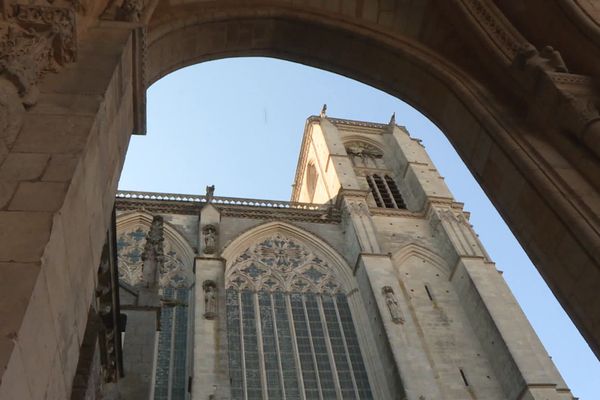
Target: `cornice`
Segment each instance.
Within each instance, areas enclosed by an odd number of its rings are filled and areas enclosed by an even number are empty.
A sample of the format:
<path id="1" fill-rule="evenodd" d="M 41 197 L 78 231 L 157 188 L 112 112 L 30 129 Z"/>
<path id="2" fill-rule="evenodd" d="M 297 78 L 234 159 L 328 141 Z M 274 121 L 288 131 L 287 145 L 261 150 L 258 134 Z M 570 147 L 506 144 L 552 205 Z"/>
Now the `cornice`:
<path id="1" fill-rule="evenodd" d="M 245 218 L 265 220 L 299 221 L 303 222 L 324 223 L 339 223 L 341 220 L 341 214 L 339 210 L 332 206 L 325 206 L 323 207 L 315 205 L 315 209 L 273 207 L 272 206 L 240 205 L 209 203 L 219 210 L 222 216 L 237 218 Z M 130 211 L 143 210 L 152 213 L 177 214 L 184 215 L 199 215 L 201 210 L 207 203 L 201 203 L 193 200 L 185 201 L 169 201 L 153 199 L 132 199 L 117 197 L 115 205 L 118 211 Z"/>

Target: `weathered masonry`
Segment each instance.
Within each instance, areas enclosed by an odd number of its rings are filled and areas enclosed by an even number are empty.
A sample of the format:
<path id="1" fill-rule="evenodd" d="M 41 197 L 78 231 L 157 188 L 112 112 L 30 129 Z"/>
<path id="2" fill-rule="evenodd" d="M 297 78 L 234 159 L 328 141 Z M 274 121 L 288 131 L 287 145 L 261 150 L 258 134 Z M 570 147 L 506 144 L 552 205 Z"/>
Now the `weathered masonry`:
<path id="1" fill-rule="evenodd" d="M 96 286 L 119 177 L 131 133 L 145 133 L 145 91 L 152 82 L 179 68 L 207 60 L 237 56 L 272 56 L 337 72 L 377 87 L 414 105 L 442 129 L 508 224 L 596 354 L 600 354 L 600 246 L 600 122 L 598 88 L 600 69 L 600 12 L 595 2 L 587 0 L 530 0 L 525 8 L 519 0 L 426 0 L 409 2 L 398 0 L 324 0 L 320 2 L 272 0 L 190 1 L 166 0 L 3 0 L 0 7 L 0 322 L 0 395 L 19 393 L 18 398 L 66 398 L 72 390 Z M 384 175 L 371 181 L 384 203 L 395 201 Z"/>
<path id="2" fill-rule="evenodd" d="M 516 399 L 561 400 L 574 399 L 468 222 L 468 216 L 453 198 L 419 141 L 410 137 L 402 126 L 333 119 L 324 116 L 308 118 L 290 202 L 214 197 L 211 187 L 205 196 L 120 191 L 117 196 L 117 240 L 122 313 L 128 315 L 123 344 L 125 377 L 119 381 L 119 390 L 128 399 L 366 399 Z M 157 294 L 159 314 L 150 306 L 148 290 Z"/>

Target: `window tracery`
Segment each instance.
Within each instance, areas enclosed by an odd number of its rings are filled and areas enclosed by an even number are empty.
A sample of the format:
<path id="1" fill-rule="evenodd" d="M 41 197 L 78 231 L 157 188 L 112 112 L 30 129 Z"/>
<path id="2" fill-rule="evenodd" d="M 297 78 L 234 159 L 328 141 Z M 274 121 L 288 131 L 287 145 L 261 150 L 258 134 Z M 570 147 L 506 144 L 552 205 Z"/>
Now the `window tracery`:
<path id="1" fill-rule="evenodd" d="M 297 240 L 278 233 L 263 239 L 250 246 L 235 257 L 226 274 L 226 303 L 231 391 L 231 399 L 284 399 L 288 400 L 313 399 L 373 399 L 344 287 L 337 278 L 336 269 L 324 257 Z"/>
<path id="2" fill-rule="evenodd" d="M 119 234 L 117 240 L 119 271 L 119 279 L 128 284 L 134 286 L 139 285 L 142 280 L 143 263 L 142 256 L 147 235 L 149 228 L 144 225 L 139 225 Z M 159 287 L 166 287 L 179 288 L 188 287 L 191 283 L 191 267 L 186 268 L 182 259 L 175 250 L 169 240 L 165 240 L 163 244 L 164 248 L 164 262 L 159 272 Z"/>
<path id="3" fill-rule="evenodd" d="M 163 236 L 163 226 L 160 233 L 163 250 L 160 255 L 162 261 L 159 265 L 158 292 L 162 301 L 160 317 L 160 330 L 158 342 L 153 400 L 185 399 L 187 392 L 187 380 L 189 373 L 189 329 L 192 294 L 191 284 L 193 280 L 193 275 L 190 260 L 185 257 L 185 251 L 178 248 L 169 238 Z M 119 280 L 135 287 L 141 285 L 143 281 L 143 256 L 150 226 L 141 222 L 131 224 L 120 230 L 117 241 Z"/>
<path id="4" fill-rule="evenodd" d="M 250 247 L 237 257 L 232 267 L 228 272 L 228 288 L 234 288 L 239 290 L 246 289 L 257 291 L 263 290 L 270 291 L 280 290 L 286 292 L 298 291 L 303 292 L 309 291 L 314 292 L 337 293 L 340 289 L 331 267 L 323 258 L 299 243 L 295 240 L 279 235 L 275 235 L 260 242 Z"/>

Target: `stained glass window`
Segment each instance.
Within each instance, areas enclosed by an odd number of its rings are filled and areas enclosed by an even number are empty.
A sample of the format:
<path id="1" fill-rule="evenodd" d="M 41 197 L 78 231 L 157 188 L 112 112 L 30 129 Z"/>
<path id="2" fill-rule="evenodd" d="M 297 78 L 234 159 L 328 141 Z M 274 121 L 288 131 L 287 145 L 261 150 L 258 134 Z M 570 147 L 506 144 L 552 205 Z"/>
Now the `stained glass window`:
<path id="1" fill-rule="evenodd" d="M 227 278 L 226 302 L 231 398 L 243 400 L 283 399 L 287 400 L 372 399 L 372 394 L 346 295 L 336 280 L 331 267 L 323 259 L 293 240 L 279 235 L 264 241 L 245 251 L 230 268 Z"/>

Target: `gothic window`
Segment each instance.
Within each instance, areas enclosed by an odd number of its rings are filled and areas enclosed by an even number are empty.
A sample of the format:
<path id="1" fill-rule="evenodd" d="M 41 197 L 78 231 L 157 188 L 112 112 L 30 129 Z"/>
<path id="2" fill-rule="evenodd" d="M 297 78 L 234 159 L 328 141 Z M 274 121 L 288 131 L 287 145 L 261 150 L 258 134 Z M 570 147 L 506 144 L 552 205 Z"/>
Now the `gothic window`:
<path id="1" fill-rule="evenodd" d="M 226 307 L 231 391 L 232 399 L 284 399 L 288 400 L 313 399 L 373 399 L 372 394 L 344 288 L 340 285 L 333 270 L 324 259 L 295 240 L 278 234 L 265 239 L 245 250 L 228 269 L 226 280 Z"/>
<path id="2" fill-rule="evenodd" d="M 366 176 L 367 181 L 372 193 L 377 206 L 383 208 L 396 208 L 405 209 L 406 206 L 394 180 L 390 176 L 386 175 L 383 178 L 376 174 Z"/>
<path id="3" fill-rule="evenodd" d="M 315 166 L 312 162 L 308 164 L 306 175 L 306 180 L 307 190 L 309 198 L 309 202 L 313 202 L 317 184 L 318 178 L 318 174 Z"/>
<path id="4" fill-rule="evenodd" d="M 163 240 L 163 260 L 159 272 L 159 286 L 158 290 L 162 303 L 155 375 L 154 400 L 187 400 L 187 381 L 189 372 L 190 322 L 190 310 L 192 273 L 191 266 L 186 266 L 183 260 L 175 250 L 170 240 Z M 119 272 L 119 279 L 124 282 L 134 287 L 142 285 L 143 273 L 143 264 L 142 255 L 148 231 L 148 226 L 140 224 L 119 234 L 117 241 Z"/>

